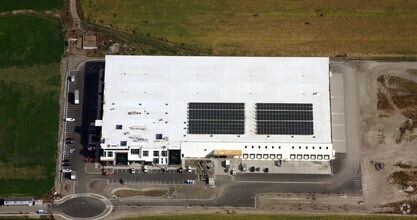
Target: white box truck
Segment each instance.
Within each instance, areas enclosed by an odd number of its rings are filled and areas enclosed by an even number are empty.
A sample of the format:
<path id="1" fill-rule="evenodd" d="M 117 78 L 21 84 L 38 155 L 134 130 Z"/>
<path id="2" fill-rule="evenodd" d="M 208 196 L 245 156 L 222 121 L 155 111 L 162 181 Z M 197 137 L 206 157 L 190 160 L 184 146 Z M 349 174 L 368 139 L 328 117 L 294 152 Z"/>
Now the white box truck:
<path id="1" fill-rule="evenodd" d="M 74 104 L 78 105 L 79 103 L 80 105 L 80 90 L 75 90 L 74 93 Z"/>
<path id="2" fill-rule="evenodd" d="M 74 104 L 79 104 L 79 90 L 75 90 L 74 93 Z"/>
<path id="3" fill-rule="evenodd" d="M 71 180 L 75 180 L 76 178 L 76 171 L 72 171 L 70 177 Z"/>

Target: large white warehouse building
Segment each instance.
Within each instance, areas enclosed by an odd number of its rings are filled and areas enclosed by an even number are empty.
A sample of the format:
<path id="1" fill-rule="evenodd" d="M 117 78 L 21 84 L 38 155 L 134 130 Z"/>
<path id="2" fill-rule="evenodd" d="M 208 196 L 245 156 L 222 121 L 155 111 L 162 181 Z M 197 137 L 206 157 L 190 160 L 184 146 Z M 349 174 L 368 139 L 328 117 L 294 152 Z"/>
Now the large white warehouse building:
<path id="1" fill-rule="evenodd" d="M 102 151 L 101 160 L 116 164 L 126 164 L 132 162 L 152 162 L 158 164 L 179 163 L 181 159 L 220 156 L 240 157 L 244 160 L 262 160 L 327 161 L 333 159 L 334 153 L 331 138 L 331 125 L 329 87 L 329 58 L 215 57 L 142 56 L 106 56 L 104 87 L 101 147 Z"/>

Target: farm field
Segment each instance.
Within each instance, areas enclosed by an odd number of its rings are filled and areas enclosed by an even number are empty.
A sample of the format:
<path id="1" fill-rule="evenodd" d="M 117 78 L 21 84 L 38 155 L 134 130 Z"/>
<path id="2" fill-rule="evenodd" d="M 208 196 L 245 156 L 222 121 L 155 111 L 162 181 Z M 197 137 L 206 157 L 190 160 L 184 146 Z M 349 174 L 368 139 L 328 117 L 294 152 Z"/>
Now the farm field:
<path id="1" fill-rule="evenodd" d="M 0 195 L 28 195 L 39 196 L 49 192 L 54 183 L 55 173 L 55 158 L 56 154 L 59 113 L 59 96 L 60 84 L 59 65 L 63 51 L 64 42 L 58 21 L 43 17 L 27 16 L 13 16 L 11 17 L 0 17 L 0 76 L 0 184 Z"/>
<path id="2" fill-rule="evenodd" d="M 27 9 L 36 11 L 51 10 L 59 10 L 62 4 L 62 0 L 35 0 L 37 1 L 31 0 L 1 0 L 0 3 L 0 12 L 4 12 L 8 11 L 19 10 Z"/>
<path id="3" fill-rule="evenodd" d="M 139 36 L 144 36 L 167 42 L 179 47 L 205 50 L 215 55 L 272 56 L 335 56 L 364 57 L 387 56 L 417 56 L 417 30 L 414 26 L 417 22 L 417 1 L 409 0 L 387 0 L 364 2 L 360 0 L 329 1 L 325 0 L 312 1 L 304 0 L 298 1 L 286 0 L 282 1 L 274 0 L 237 0 L 225 1 L 217 0 L 195 1 L 168 0 L 152 1 L 120 0 L 81 0 L 82 13 L 85 21 L 109 27 Z"/>
<path id="4" fill-rule="evenodd" d="M 126 218 L 123 220 L 145 220 L 149 219 L 156 220 L 191 220 L 195 219 L 204 220 L 334 220 L 338 219 L 351 220 L 403 220 L 412 219 L 407 217 L 402 217 L 394 216 L 396 217 L 384 216 L 350 216 L 346 215 L 340 216 L 303 216 L 269 215 L 242 215 L 236 214 L 232 215 L 216 214 L 217 215 L 211 214 L 206 215 L 184 215 L 162 216 L 145 216 L 133 218 Z"/>

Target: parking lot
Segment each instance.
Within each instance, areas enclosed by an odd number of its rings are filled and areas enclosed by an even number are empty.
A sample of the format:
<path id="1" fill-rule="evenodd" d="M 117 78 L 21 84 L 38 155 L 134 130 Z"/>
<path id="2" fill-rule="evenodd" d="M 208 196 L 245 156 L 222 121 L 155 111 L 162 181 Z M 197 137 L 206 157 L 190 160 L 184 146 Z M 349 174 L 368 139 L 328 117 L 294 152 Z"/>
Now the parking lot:
<path id="1" fill-rule="evenodd" d="M 76 193 L 87 191 L 85 183 L 91 179 L 85 172 L 85 164 L 88 162 L 99 162 L 98 153 L 98 149 L 89 145 L 91 141 L 91 135 L 97 131 L 89 129 L 90 122 L 95 120 L 99 114 L 97 111 L 98 99 L 98 82 L 100 69 L 104 69 L 104 61 L 98 61 L 96 62 L 87 62 L 79 66 L 79 70 L 72 70 L 68 72 L 66 84 L 66 99 L 65 105 L 64 128 L 63 151 L 61 168 L 62 174 L 61 179 L 65 182 L 70 181 L 70 175 L 71 171 L 76 171 L 76 178 L 74 179 L 76 186 Z"/>
<path id="2" fill-rule="evenodd" d="M 133 175 L 129 169 L 119 169 L 115 168 L 113 173 L 109 177 L 109 184 L 121 184 L 119 180 L 124 179 L 127 185 L 133 184 L 150 185 L 173 185 L 186 184 L 186 180 L 196 180 L 198 176 L 194 170 L 190 173 L 186 172 L 180 173 L 175 169 L 169 169 L 166 173 L 160 169 L 150 169 L 147 174 L 140 170 L 136 169 L 135 173 Z"/>

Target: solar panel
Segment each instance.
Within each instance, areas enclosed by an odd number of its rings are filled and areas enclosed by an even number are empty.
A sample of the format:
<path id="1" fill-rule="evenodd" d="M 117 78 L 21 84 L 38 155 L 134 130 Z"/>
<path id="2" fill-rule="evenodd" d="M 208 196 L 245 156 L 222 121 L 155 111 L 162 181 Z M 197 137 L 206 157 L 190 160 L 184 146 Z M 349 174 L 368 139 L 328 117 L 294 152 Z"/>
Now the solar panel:
<path id="1" fill-rule="evenodd" d="M 197 103 L 193 102 L 188 104 L 188 133 L 191 134 L 244 134 L 244 103 Z"/>
<path id="2" fill-rule="evenodd" d="M 311 103 L 256 103 L 256 106 L 258 110 L 302 110 L 300 111 L 309 110 L 313 111 L 313 107 Z"/>
<path id="3" fill-rule="evenodd" d="M 264 135 L 314 135 L 313 116 L 313 105 L 310 103 L 256 103 L 256 118 L 257 134 Z"/>
<path id="4" fill-rule="evenodd" d="M 204 110 L 198 109 L 200 110 L 189 110 L 188 115 L 189 118 L 195 120 L 199 119 L 202 120 L 244 120 L 244 111 L 224 110 Z"/>
<path id="5" fill-rule="evenodd" d="M 314 134 L 313 129 L 313 122 L 297 122 L 291 121 L 293 122 L 277 121 L 258 121 L 257 124 L 257 134 L 269 135 L 273 134 L 290 135 L 312 135 Z"/>
<path id="6" fill-rule="evenodd" d="M 259 120 L 309 120 L 309 121 L 313 120 L 313 112 L 311 111 L 272 111 L 258 110 L 256 116 L 258 121 Z"/>

